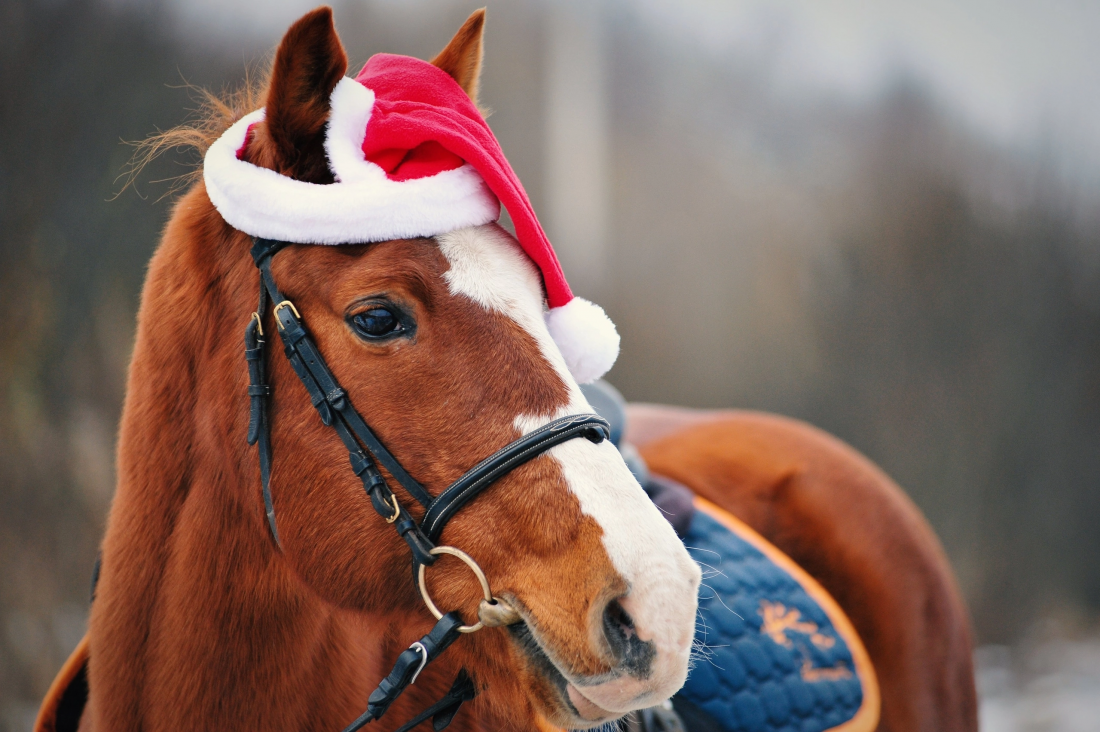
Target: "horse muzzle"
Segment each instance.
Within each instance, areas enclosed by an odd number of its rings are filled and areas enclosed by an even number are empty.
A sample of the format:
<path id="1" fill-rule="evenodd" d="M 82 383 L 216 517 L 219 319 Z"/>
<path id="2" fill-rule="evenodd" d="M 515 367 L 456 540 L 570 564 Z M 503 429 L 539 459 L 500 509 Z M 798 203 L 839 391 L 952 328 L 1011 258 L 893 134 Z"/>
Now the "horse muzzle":
<path id="1" fill-rule="evenodd" d="M 639 627 L 629 610 L 633 604 L 627 596 L 608 601 L 602 609 L 590 613 L 588 638 L 592 641 L 591 654 L 602 661 L 603 669 L 595 673 L 581 673 L 555 650 L 555 643 L 539 630 L 538 620 L 525 610 L 516 610 L 523 620 L 508 627 L 512 638 L 522 650 L 536 674 L 551 687 L 557 708 L 549 710 L 549 716 L 557 724 L 576 729 L 595 726 L 619 717 L 633 710 L 651 706 L 668 698 L 682 686 L 686 678 L 694 626 L 694 609 L 691 614 L 690 632 L 661 638 Z M 677 625 L 674 617 L 669 624 Z"/>

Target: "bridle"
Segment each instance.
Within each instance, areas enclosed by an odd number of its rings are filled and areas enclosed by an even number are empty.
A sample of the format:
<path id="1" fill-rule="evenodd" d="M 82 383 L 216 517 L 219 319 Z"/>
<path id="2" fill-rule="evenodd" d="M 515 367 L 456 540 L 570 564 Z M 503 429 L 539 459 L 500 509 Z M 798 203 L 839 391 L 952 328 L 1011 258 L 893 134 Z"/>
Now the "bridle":
<path id="1" fill-rule="evenodd" d="M 580 414 L 558 418 L 508 444 L 470 469 L 435 497 L 414 479 L 369 428 L 324 360 L 295 305 L 279 291 L 270 268 L 274 255 L 291 243 L 253 237 L 252 257 L 260 273 L 259 302 L 245 331 L 245 355 L 249 372 L 250 417 L 247 444 L 258 444 L 262 494 L 268 528 L 278 549 L 282 551 L 270 488 L 272 457 L 268 403 L 273 391 L 265 379 L 265 343 L 262 326 L 270 297 L 284 352 L 325 425 L 333 428 L 347 449 L 352 470 L 359 477 L 374 509 L 409 546 L 421 596 L 437 621 L 432 631 L 401 653 L 393 669 L 369 697 L 367 711 L 343 731 L 352 732 L 383 715 L 398 696 L 422 671 L 463 633 L 474 632 L 485 626 L 504 625 L 520 621 L 516 611 L 491 593 L 487 578 L 474 560 L 458 548 L 436 545 L 446 523 L 465 505 L 497 479 L 561 443 L 582 436 L 597 444 L 611 435 L 610 425 L 596 414 Z M 483 596 L 478 609 L 479 623 L 466 626 L 456 612 L 441 613 L 426 592 L 425 571 L 444 553 L 461 559 L 477 577 Z M 431 717 L 436 732 L 449 725 L 460 705 L 475 696 L 475 686 L 463 668 L 448 693 L 397 730 L 405 732 Z M 426 512 L 418 525 L 388 485 L 378 466 L 384 468 Z"/>

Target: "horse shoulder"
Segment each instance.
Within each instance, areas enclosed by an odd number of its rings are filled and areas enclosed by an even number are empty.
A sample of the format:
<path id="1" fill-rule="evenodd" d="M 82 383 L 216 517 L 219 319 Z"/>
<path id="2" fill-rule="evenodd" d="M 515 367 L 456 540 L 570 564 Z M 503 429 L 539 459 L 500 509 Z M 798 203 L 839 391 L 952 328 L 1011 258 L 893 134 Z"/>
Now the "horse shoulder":
<path id="1" fill-rule="evenodd" d="M 768 414 L 744 411 L 709 412 L 641 405 L 629 408 L 631 424 L 627 438 L 636 441 L 651 470 L 681 482 L 700 495 L 741 518 L 814 576 L 833 596 L 849 616 L 868 649 L 883 691 L 881 730 L 977 730 L 969 619 L 943 549 L 917 507 L 884 472 L 845 443 L 803 422 Z"/>

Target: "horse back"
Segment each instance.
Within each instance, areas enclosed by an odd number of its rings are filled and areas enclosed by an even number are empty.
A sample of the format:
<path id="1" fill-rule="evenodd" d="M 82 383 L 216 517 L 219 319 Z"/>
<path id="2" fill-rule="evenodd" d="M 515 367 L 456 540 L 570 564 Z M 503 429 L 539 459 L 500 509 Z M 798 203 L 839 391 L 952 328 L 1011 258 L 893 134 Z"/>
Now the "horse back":
<path id="1" fill-rule="evenodd" d="M 706 411 L 638 404 L 629 406 L 627 439 L 638 446 L 651 471 L 678 481 L 741 519 L 792 558 L 827 589 L 850 618 L 868 650 L 881 688 L 882 706 L 879 730 L 894 732 L 971 732 L 978 727 L 969 619 L 944 552 L 921 513 L 896 484 L 867 459 L 834 437 L 796 420 L 748 411 Z"/>

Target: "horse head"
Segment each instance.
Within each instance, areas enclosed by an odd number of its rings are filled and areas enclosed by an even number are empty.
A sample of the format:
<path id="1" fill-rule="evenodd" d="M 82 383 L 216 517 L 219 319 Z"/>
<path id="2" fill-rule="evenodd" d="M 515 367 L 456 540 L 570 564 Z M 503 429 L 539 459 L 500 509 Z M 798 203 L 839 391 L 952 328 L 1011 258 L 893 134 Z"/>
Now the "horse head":
<path id="1" fill-rule="evenodd" d="M 506 229 L 491 221 L 434 235 L 341 245 L 291 244 L 271 260 L 271 272 L 359 412 L 408 473 L 434 495 L 493 452 L 557 417 L 592 412 L 547 319 L 547 276 Z M 574 438 L 502 476 L 447 523 L 439 543 L 460 548 L 482 568 L 495 594 L 516 611 L 519 622 L 466 635 L 448 651 L 448 663 L 468 670 L 487 700 L 502 711 L 520 699 L 553 724 L 574 728 L 592 726 L 670 697 L 686 678 L 694 630 L 699 571 L 610 442 Z M 201 295 L 218 304 L 217 312 L 189 325 L 196 377 L 200 432 L 193 448 L 233 457 L 209 473 L 231 488 L 216 500 L 239 506 L 240 523 L 225 530 L 253 534 L 264 567 L 284 567 L 289 578 L 341 612 L 386 620 L 385 637 L 408 643 L 432 624 L 411 574 L 409 548 L 381 519 L 348 464 L 346 448 L 321 420 L 289 362 L 272 349 L 267 358 L 272 455 L 271 496 L 278 523 L 278 545 L 267 535 L 255 450 L 247 450 L 239 335 L 226 344 L 224 318 L 238 335 L 255 302 L 258 277 L 248 255 L 252 239 L 219 216 L 208 170 L 206 186 L 198 185 L 178 206 L 148 284 L 119 459 L 124 487 L 137 438 L 128 413 L 142 408 L 136 385 L 144 373 L 142 339 L 162 326 L 151 324 L 152 288 L 171 289 L 172 265 L 205 258 Z M 268 176 L 335 190 L 332 106 L 345 79 L 347 59 L 328 8 L 320 8 L 291 26 L 276 52 L 263 116 L 250 123 L 236 157 Z M 481 589 L 460 561 L 445 557 L 426 570 L 427 588 L 436 605 L 475 623 Z M 431 64 L 451 77 L 476 103 L 484 12 L 478 11 Z M 389 475 L 396 496 L 418 521 L 424 512 Z M 279 327 L 269 313 L 261 324 L 269 343 Z M 222 364 L 219 381 L 203 374 L 203 362 Z M 319 228 L 332 224 L 327 210 L 316 211 Z M 259 184 L 248 194 L 263 198 L 268 190 Z"/>

